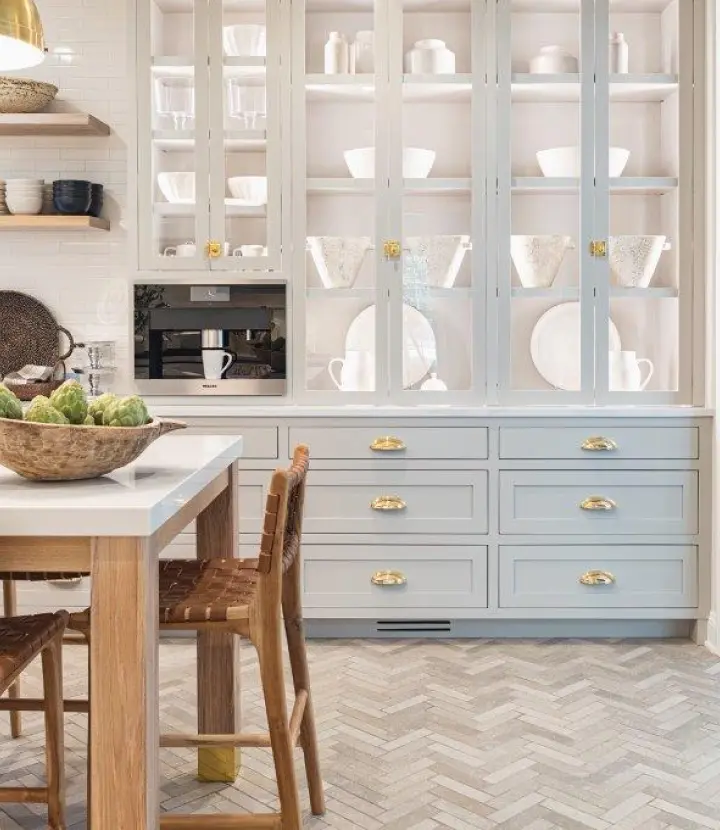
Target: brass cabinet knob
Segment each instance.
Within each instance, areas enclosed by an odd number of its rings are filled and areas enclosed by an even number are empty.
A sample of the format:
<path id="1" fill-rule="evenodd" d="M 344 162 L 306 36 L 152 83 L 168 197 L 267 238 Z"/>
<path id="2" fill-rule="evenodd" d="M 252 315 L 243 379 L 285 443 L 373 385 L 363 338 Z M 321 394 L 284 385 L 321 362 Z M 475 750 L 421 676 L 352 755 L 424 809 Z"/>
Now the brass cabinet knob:
<path id="1" fill-rule="evenodd" d="M 223 247 L 221 243 L 217 241 L 211 240 L 206 243 L 205 248 L 205 253 L 207 258 L 218 258 L 222 256 L 223 251 Z"/>
<path id="2" fill-rule="evenodd" d="M 609 585 L 615 583 L 616 579 L 614 575 L 608 571 L 596 570 L 590 570 L 579 577 L 579 583 L 588 586 Z"/>
<path id="3" fill-rule="evenodd" d="M 579 505 L 581 509 L 589 511 L 611 511 L 617 508 L 616 502 L 608 498 L 597 496 L 590 496 L 582 501 Z"/>
<path id="4" fill-rule="evenodd" d="M 607 242 L 604 240 L 592 240 L 589 244 L 589 251 L 592 257 L 603 258 L 607 256 Z"/>
<path id="5" fill-rule="evenodd" d="M 402 499 L 397 496 L 389 495 L 387 496 L 380 496 L 376 498 L 371 502 L 370 507 L 376 511 L 400 511 L 405 509 L 407 505 Z"/>
<path id="6" fill-rule="evenodd" d="M 370 450 L 377 452 L 396 452 L 405 450 L 406 446 L 402 439 L 392 436 L 382 436 L 374 439 L 370 445 Z"/>
<path id="7" fill-rule="evenodd" d="M 407 583 L 407 578 L 402 572 L 395 570 L 382 570 L 374 573 L 371 578 L 371 583 L 374 585 L 384 587 L 391 587 L 402 586 Z"/>
<path id="8" fill-rule="evenodd" d="M 396 240 L 386 240 L 383 245 L 383 251 L 386 259 L 400 259 L 402 252 L 402 247 L 400 241 Z"/>
<path id="9" fill-rule="evenodd" d="M 580 448 L 585 451 L 613 451 L 618 449 L 618 444 L 611 438 L 600 436 L 591 436 L 584 440 Z"/>

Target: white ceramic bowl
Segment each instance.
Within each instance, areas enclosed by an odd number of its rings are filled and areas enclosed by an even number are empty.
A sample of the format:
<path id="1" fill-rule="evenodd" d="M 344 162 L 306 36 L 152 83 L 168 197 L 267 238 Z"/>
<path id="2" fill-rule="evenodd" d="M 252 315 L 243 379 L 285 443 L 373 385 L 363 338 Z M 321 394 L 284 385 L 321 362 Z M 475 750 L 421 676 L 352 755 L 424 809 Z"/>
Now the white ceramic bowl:
<path id="1" fill-rule="evenodd" d="M 432 235 L 434 236 L 414 237 L 410 236 L 406 238 L 407 249 L 404 260 L 403 282 L 406 287 L 415 283 L 444 288 L 453 287 L 469 246 L 470 237 L 466 235 Z"/>
<path id="2" fill-rule="evenodd" d="M 405 60 L 405 71 L 411 74 L 454 74 L 456 70 L 455 54 L 447 47 L 444 41 L 435 39 L 418 40 L 414 45 L 413 49 L 406 53 Z"/>
<path id="3" fill-rule="evenodd" d="M 158 174 L 157 179 L 160 190 L 168 202 L 179 204 L 195 203 L 195 174 L 192 172 L 164 172 Z"/>
<path id="4" fill-rule="evenodd" d="M 427 178 L 433 166 L 436 155 L 434 151 L 416 148 L 403 148 L 403 178 Z M 353 178 L 362 179 L 375 178 L 375 148 L 361 148 L 345 151 L 344 156 L 346 164 Z"/>
<path id="5" fill-rule="evenodd" d="M 308 247 L 322 283 L 325 288 L 351 288 L 354 284 L 361 268 L 366 254 L 371 245 L 371 237 L 347 237 L 320 236 L 316 237 L 308 237 Z"/>
<path id="6" fill-rule="evenodd" d="M 539 54 L 530 61 L 530 73 L 535 74 L 576 74 L 579 70 L 579 66 L 578 59 L 572 55 L 560 46 L 556 45 L 541 47 Z"/>
<path id="7" fill-rule="evenodd" d="M 580 176 L 581 168 L 580 147 L 559 147 L 537 152 L 536 157 L 543 175 L 547 177 L 564 177 L 576 178 Z M 630 156 L 630 151 L 622 148 L 611 147 L 609 151 L 609 176 L 613 178 L 621 176 Z"/>
<path id="8" fill-rule="evenodd" d="M 262 57 L 266 56 L 266 26 L 259 24 L 243 24 L 239 25 L 223 26 L 223 48 L 225 56 L 257 56 Z"/>
<path id="9" fill-rule="evenodd" d="M 6 204 L 10 212 L 15 215 L 35 215 L 41 212 L 43 204 L 42 192 L 35 195 L 12 195 L 8 194 L 6 198 Z"/>
<path id="10" fill-rule="evenodd" d="M 228 179 L 228 186 L 233 198 L 240 200 L 247 206 L 261 206 L 267 204 L 267 177 L 261 176 L 241 176 L 239 177 L 233 177 Z"/>
<path id="11" fill-rule="evenodd" d="M 624 287 L 635 288 L 643 288 L 648 287 L 653 277 L 663 251 L 669 248 L 666 236 L 656 235 L 623 235 L 609 237 L 609 262 L 614 284 Z"/>
<path id="12" fill-rule="evenodd" d="M 41 187 L 45 184 L 43 179 L 24 178 L 12 178 L 4 180 L 7 188 L 14 187 Z"/>
<path id="13" fill-rule="evenodd" d="M 546 288 L 551 287 L 559 271 L 566 253 L 570 249 L 574 247 L 573 241 L 570 236 L 558 235 L 511 235 L 511 257 L 521 283 L 523 287 L 532 288 Z"/>

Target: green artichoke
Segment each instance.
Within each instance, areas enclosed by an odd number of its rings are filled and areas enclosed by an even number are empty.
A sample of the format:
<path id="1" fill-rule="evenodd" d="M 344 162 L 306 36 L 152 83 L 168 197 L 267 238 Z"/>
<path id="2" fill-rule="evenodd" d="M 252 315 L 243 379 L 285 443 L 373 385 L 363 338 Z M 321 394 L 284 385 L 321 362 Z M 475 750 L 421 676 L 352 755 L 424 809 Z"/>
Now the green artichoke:
<path id="1" fill-rule="evenodd" d="M 63 413 L 53 407 L 49 399 L 45 396 L 39 395 L 33 399 L 25 415 L 25 420 L 31 422 L 51 424 L 69 424 L 68 420 Z"/>
<path id="2" fill-rule="evenodd" d="M 68 422 L 74 424 L 83 424 L 88 412 L 88 406 L 85 391 L 81 384 L 76 380 L 68 380 L 51 393 L 49 400 L 51 405 L 65 416 Z"/>
<path id="3" fill-rule="evenodd" d="M 96 425 L 103 425 L 103 417 L 105 409 L 119 400 L 115 394 L 111 393 L 104 393 L 88 405 L 88 415 L 92 416 Z"/>
<path id="4" fill-rule="evenodd" d="M 103 425 L 117 427 L 136 427 L 144 425 L 147 421 L 148 416 L 146 408 L 143 401 L 137 396 L 131 396 L 119 400 L 111 404 L 104 410 L 103 417 Z"/>
<path id="5" fill-rule="evenodd" d="M 0 383 L 0 418 L 4 418 L 18 420 L 22 420 L 23 416 L 21 403 L 17 397 L 4 385 Z"/>

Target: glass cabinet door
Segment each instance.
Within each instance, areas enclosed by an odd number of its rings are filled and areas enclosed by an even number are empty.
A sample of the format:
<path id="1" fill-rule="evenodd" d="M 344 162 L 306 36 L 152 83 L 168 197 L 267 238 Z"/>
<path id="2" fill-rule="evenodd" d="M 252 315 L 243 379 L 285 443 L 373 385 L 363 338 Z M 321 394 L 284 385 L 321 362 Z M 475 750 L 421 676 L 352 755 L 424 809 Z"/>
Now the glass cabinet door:
<path id="1" fill-rule="evenodd" d="M 386 331 L 387 327 L 387 303 L 379 275 L 386 264 L 383 258 L 383 235 L 387 174 L 387 132 L 377 116 L 387 97 L 385 0 L 309 0 L 293 4 L 293 129 L 295 202 L 293 272 L 304 275 L 303 295 L 295 304 L 305 312 L 298 315 L 296 342 L 305 344 L 297 358 L 296 375 L 301 385 L 299 395 L 316 400 L 372 400 L 387 387 Z"/>
<path id="2" fill-rule="evenodd" d="M 590 403 L 594 393 L 594 315 L 590 244 L 593 239 L 594 119 L 594 0 L 500 0 L 491 10 L 488 29 L 493 32 L 498 84 L 489 84 L 495 125 L 488 126 L 490 162 L 497 171 L 497 211 L 488 212 L 488 237 L 496 241 L 497 259 L 487 261 L 491 285 L 495 282 L 498 313 L 489 323 L 489 336 L 496 345 L 498 400 L 507 402 Z"/>
<path id="3" fill-rule="evenodd" d="M 597 320 L 609 320 L 609 326 L 597 325 L 597 393 L 599 402 L 691 403 L 693 257 L 692 253 L 693 177 L 693 2 L 632 0 L 618 8 L 607 0 L 596 1 L 598 147 L 597 152 L 597 232 L 605 247 L 604 256 L 596 258 Z"/>
<path id="4" fill-rule="evenodd" d="M 280 268 L 281 192 L 283 164 L 280 130 L 281 76 L 281 20 L 277 0 L 222 0 L 209 3 L 210 88 L 208 96 L 210 112 L 210 212 L 211 268 L 221 270 L 271 270 Z"/>
<path id="5" fill-rule="evenodd" d="M 480 396 L 485 286 L 479 264 L 484 258 L 484 147 L 483 125 L 485 68 L 483 64 L 484 0 L 450 0 L 441 4 L 428 0 L 404 0 L 391 4 L 389 61 L 392 133 L 390 147 L 390 211 L 389 234 L 398 241 L 398 257 L 393 259 L 388 273 L 391 308 L 389 335 L 391 384 L 394 393 L 420 401 Z"/>
<path id="6" fill-rule="evenodd" d="M 190 0 L 153 0 L 138 4 L 137 64 L 138 68 L 138 239 L 141 269 L 198 270 L 206 267 L 204 244 L 208 239 L 208 155 L 207 151 L 208 113 L 205 92 L 208 80 L 207 5 Z"/>

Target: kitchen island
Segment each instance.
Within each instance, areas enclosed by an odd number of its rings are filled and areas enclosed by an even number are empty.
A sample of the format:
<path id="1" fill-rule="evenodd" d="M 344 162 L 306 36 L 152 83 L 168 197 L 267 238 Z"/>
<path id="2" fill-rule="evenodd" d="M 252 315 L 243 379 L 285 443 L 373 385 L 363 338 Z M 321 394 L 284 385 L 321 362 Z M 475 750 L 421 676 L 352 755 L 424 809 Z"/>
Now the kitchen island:
<path id="1" fill-rule="evenodd" d="M 158 573 L 156 563 L 160 553 L 192 520 L 197 520 L 197 556 L 237 557 L 237 461 L 242 453 L 242 437 L 205 436 L 165 436 L 149 448 L 137 461 L 108 476 L 86 481 L 47 483 L 28 481 L 0 467 L 0 569 L 20 571 L 86 571 L 92 574 L 91 609 L 91 658 L 90 711 L 91 788 L 90 825 L 118 830 L 155 830 L 159 825 L 158 786 Z M 231 636 L 214 634 L 198 637 L 198 722 L 202 733 L 237 733 L 238 676 L 235 644 Z M 199 774 L 206 780 L 232 780 L 237 772 L 237 749 L 200 749 Z"/>

